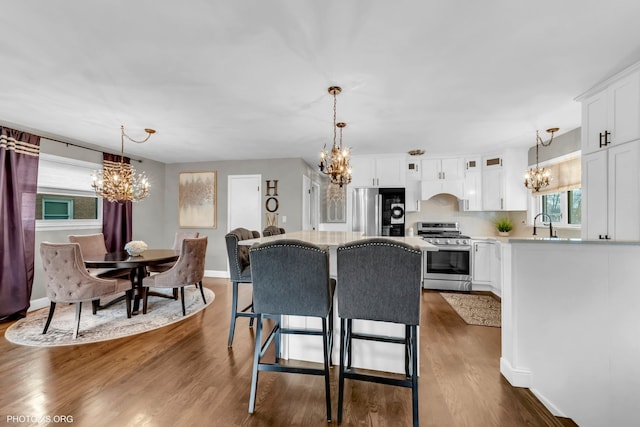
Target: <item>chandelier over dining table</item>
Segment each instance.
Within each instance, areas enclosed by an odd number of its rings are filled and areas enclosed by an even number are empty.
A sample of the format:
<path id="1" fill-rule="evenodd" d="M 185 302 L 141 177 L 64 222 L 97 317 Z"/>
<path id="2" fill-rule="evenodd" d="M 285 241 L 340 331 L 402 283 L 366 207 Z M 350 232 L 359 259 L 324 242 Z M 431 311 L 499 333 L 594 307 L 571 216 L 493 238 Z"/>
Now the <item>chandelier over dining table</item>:
<path id="1" fill-rule="evenodd" d="M 351 182 L 350 150 L 342 146 L 342 130 L 347 125 L 343 122 L 337 123 L 336 116 L 337 118 L 337 95 L 341 93 L 341 88 L 337 86 L 330 86 L 328 92 L 332 95 L 334 100 L 333 107 L 333 143 L 330 154 L 326 151 L 326 144 L 321 152 L 319 168 L 321 172 L 328 176 L 332 183 L 341 187 Z M 337 142 L 337 129 L 340 129 L 340 136 L 339 145 Z"/>
<path id="2" fill-rule="evenodd" d="M 546 144 L 541 138 L 538 131 L 536 131 L 536 166 L 526 171 L 524 184 L 527 189 L 531 189 L 534 194 L 547 187 L 552 179 L 551 172 L 547 169 L 539 166 L 539 146 L 548 146 L 552 143 L 554 134 L 560 128 L 551 128 L 546 131 L 552 135 L 550 139 Z"/>
<path id="3" fill-rule="evenodd" d="M 135 140 L 125 133 L 124 126 L 121 124 L 121 154 L 119 162 L 105 161 L 101 170 L 94 171 L 92 178 L 92 187 L 98 196 L 113 202 L 122 203 L 128 201 L 136 202 L 145 198 L 149 195 L 149 181 L 144 171 L 139 173 L 128 163 L 124 163 L 124 141 L 125 137 L 131 141 L 137 143 L 145 143 L 156 130 L 147 128 L 145 130 L 147 137 L 141 140 Z"/>

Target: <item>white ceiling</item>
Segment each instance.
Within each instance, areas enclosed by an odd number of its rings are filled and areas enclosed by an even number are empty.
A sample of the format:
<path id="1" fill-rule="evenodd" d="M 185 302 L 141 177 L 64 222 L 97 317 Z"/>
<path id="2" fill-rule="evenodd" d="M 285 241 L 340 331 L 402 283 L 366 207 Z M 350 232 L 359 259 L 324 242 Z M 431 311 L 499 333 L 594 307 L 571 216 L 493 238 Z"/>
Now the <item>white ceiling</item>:
<path id="1" fill-rule="evenodd" d="M 121 123 L 133 138 L 144 138 L 144 127 L 156 128 L 157 132 L 146 144 L 125 143 L 125 153 L 167 163 L 256 158 L 301 157 L 313 164 L 323 144 L 331 145 L 333 101 L 326 88 L 336 84 L 344 89 L 338 97 L 338 121 L 345 121 L 344 142 L 355 154 L 401 152 L 420 147 L 430 155 L 486 151 L 506 146 L 535 145 L 535 130 L 560 126 L 562 133 L 580 126 L 580 105 L 574 99 L 596 83 L 640 59 L 640 0 L 498 0 L 476 1 L 436 0 L 320 0 L 189 0 L 184 2 L 43 0 L 16 1 L 0 0 L 0 121 L 51 136 L 97 145 L 119 153 Z"/>

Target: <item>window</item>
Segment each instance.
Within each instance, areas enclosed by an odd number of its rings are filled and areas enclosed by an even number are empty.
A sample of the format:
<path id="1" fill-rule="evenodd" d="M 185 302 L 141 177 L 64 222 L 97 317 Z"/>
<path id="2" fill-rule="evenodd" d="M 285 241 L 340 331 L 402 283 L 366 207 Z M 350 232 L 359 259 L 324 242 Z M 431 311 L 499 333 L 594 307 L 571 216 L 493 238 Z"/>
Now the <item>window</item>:
<path id="1" fill-rule="evenodd" d="M 73 219 L 73 200 L 69 198 L 44 197 L 40 194 L 37 196 L 41 198 L 41 203 L 37 204 L 41 206 L 41 216 L 36 215 L 36 219 L 55 220 L 66 220 Z"/>
<path id="2" fill-rule="evenodd" d="M 579 226 L 581 223 L 581 188 L 571 190 L 547 194 L 539 196 L 539 206 L 536 213 L 544 213 L 549 215 L 554 225 L 565 226 Z"/>
<path id="3" fill-rule="evenodd" d="M 102 228 L 102 201 L 91 188 L 93 170 L 98 169 L 102 165 L 50 155 L 42 153 L 39 160 L 38 183 L 38 192 L 36 198 L 36 226 L 38 230 L 97 228 Z"/>

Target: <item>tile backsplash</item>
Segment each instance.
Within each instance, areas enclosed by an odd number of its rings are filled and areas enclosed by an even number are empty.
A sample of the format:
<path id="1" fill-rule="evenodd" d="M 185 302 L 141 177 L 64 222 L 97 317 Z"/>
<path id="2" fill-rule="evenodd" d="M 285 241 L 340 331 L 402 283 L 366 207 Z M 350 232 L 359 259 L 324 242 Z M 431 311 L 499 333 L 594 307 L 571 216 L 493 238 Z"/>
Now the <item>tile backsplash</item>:
<path id="1" fill-rule="evenodd" d="M 511 236 L 523 237 L 532 235 L 532 227 L 526 224 L 527 216 L 526 211 L 476 211 L 472 212 L 460 211 L 457 197 L 446 194 L 440 194 L 420 203 L 420 212 L 411 212 L 406 215 L 405 220 L 406 229 L 413 227 L 416 233 L 416 223 L 420 221 L 441 222 L 459 222 L 461 233 L 474 237 L 488 237 L 497 236 L 497 231 L 494 224 L 497 219 L 506 216 L 514 223 L 514 229 L 510 232 Z M 561 229 L 556 233 L 561 237 L 580 237 L 580 230 Z"/>

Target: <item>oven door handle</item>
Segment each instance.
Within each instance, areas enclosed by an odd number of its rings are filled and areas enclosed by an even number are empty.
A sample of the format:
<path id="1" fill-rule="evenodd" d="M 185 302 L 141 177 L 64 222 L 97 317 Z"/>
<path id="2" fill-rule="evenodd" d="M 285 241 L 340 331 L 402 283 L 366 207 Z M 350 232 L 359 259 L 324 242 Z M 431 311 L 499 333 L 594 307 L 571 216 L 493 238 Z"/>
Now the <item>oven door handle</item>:
<path id="1" fill-rule="evenodd" d="M 437 250 L 456 251 L 471 251 L 471 246 L 469 245 L 437 245 L 435 246 L 439 249 Z"/>

